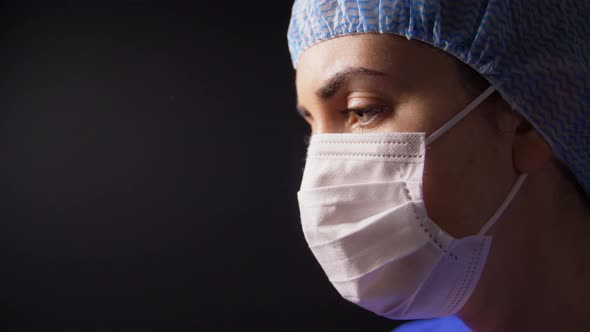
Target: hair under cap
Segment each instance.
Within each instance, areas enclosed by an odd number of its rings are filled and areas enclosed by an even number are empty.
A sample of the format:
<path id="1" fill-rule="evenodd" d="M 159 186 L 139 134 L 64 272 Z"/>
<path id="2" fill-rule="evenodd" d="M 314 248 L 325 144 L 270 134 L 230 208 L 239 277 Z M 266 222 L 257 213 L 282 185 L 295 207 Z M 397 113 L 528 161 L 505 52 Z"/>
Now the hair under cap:
<path id="1" fill-rule="evenodd" d="M 488 80 L 511 106 L 526 118 L 551 145 L 556 156 L 566 164 L 590 198 L 590 1 L 586 0 L 352 0 L 295 0 L 288 32 L 288 41 L 294 68 L 301 53 L 316 43 L 339 36 L 367 33 L 393 34 L 426 42 L 453 55 L 471 67 Z"/>

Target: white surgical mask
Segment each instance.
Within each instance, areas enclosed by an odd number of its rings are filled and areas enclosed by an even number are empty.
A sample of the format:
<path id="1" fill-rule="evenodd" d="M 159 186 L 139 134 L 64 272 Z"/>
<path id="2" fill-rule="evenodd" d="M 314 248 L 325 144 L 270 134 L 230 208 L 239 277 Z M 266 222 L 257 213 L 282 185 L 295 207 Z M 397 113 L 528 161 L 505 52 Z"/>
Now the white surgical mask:
<path id="1" fill-rule="evenodd" d="M 423 200 L 423 174 L 426 146 L 440 136 L 474 109 L 495 90 L 489 88 L 455 117 L 428 138 L 422 133 L 328 134 L 318 134 L 311 137 L 301 189 L 298 194 L 303 232 L 309 246 L 333 285 L 344 298 L 389 319 L 413 319 L 441 317 L 456 313 L 470 297 L 481 275 L 491 245 L 491 237 L 485 234 L 506 209 L 526 177 L 521 175 L 502 204 L 478 234 L 457 239 L 448 234 L 429 218 Z"/>

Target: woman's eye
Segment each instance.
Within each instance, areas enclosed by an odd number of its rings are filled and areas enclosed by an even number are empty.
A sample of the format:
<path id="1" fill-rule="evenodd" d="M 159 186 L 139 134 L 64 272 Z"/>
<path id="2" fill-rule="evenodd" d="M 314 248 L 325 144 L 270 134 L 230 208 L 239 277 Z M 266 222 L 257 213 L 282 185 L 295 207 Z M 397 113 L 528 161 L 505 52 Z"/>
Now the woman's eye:
<path id="1" fill-rule="evenodd" d="M 378 123 L 382 118 L 387 109 L 382 107 L 372 107 L 374 108 L 351 109 L 347 109 L 342 112 L 349 116 L 349 121 L 352 128 L 369 127 Z"/>
<path id="2" fill-rule="evenodd" d="M 367 125 L 374 121 L 378 113 L 373 111 L 366 111 L 363 110 L 359 111 L 355 111 L 354 113 L 357 119 L 361 125 Z"/>

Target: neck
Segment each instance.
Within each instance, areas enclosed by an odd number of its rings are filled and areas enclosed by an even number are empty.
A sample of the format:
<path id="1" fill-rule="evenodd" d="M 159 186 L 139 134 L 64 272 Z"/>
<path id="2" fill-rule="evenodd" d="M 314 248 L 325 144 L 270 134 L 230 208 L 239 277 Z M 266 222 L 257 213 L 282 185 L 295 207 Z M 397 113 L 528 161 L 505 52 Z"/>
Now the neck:
<path id="1" fill-rule="evenodd" d="M 490 232 L 493 237 L 492 250 L 478 288 L 459 316 L 476 332 L 500 331 L 504 332 L 519 331 L 567 331 L 590 325 L 590 283 L 590 213 L 587 202 L 571 188 L 557 188 L 553 185 L 546 185 L 547 181 L 530 179 L 507 213 Z M 567 193 L 559 195 L 547 194 L 556 192 Z"/>

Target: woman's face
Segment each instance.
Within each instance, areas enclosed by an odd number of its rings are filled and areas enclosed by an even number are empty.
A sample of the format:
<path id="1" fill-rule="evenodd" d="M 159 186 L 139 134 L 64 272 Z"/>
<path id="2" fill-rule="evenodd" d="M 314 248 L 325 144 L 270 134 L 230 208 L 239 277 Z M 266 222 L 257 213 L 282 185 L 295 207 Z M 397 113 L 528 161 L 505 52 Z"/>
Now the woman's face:
<path id="1" fill-rule="evenodd" d="M 467 105 L 473 97 L 466 92 L 454 58 L 425 44 L 391 35 L 361 34 L 336 38 L 319 43 L 306 50 L 299 58 L 296 77 L 299 111 L 311 127 L 312 134 L 327 133 L 410 132 L 425 132 L 429 135 L 444 124 Z M 512 162 L 512 132 L 499 130 L 495 115 L 504 104 L 495 102 L 483 104 L 449 131 L 427 147 L 423 190 L 429 217 L 456 238 L 476 234 L 496 210 L 510 189 L 517 175 Z"/>

